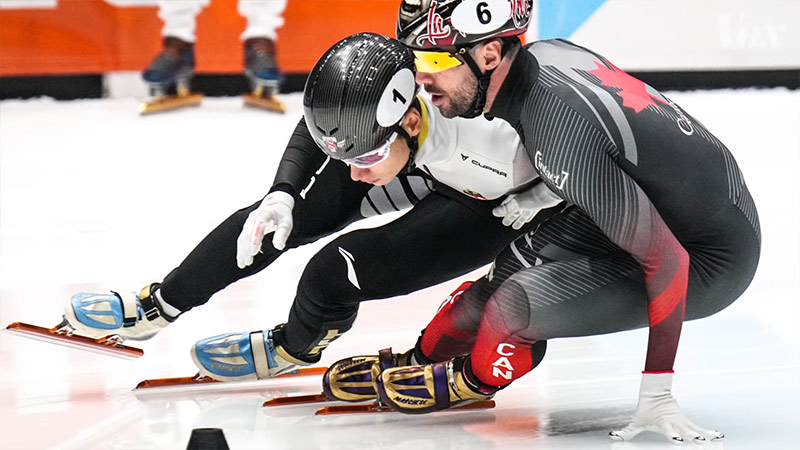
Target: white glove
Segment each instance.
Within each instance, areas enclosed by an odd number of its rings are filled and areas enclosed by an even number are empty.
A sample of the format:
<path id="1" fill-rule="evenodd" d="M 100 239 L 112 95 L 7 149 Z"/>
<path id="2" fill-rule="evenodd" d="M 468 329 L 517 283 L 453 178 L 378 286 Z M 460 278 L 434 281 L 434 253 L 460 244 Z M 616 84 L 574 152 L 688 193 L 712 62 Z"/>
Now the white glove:
<path id="1" fill-rule="evenodd" d="M 540 183 L 525 191 L 510 195 L 498 206 L 493 209 L 494 216 L 503 218 L 502 223 L 505 226 L 510 226 L 517 231 L 534 218 L 537 213 L 542 210 L 556 205 L 563 200 L 558 197 L 549 190 L 544 183 Z"/>
<path id="2" fill-rule="evenodd" d="M 252 264 L 254 256 L 260 252 L 263 238 L 267 234 L 274 231 L 272 243 L 277 250 L 283 250 L 293 226 L 292 210 L 294 205 L 294 198 L 286 192 L 275 191 L 265 196 L 258 208 L 250 213 L 237 240 L 237 266 L 242 269 Z"/>
<path id="3" fill-rule="evenodd" d="M 672 373 L 643 373 L 640 389 L 640 394 L 638 406 L 632 422 L 624 429 L 608 433 L 613 439 L 629 441 L 643 431 L 652 431 L 662 434 L 676 443 L 682 443 L 692 438 L 696 443 L 719 440 L 724 438 L 724 434 L 718 431 L 704 429 L 697 426 L 684 416 L 671 392 L 672 380 Z"/>

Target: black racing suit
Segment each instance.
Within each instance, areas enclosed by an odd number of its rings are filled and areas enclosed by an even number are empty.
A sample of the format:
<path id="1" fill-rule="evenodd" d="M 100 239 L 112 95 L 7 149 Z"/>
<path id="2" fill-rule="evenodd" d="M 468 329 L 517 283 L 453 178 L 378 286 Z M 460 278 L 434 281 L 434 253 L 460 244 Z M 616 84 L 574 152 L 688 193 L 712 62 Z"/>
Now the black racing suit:
<path id="1" fill-rule="evenodd" d="M 428 178 L 419 168 L 400 175 L 388 185 L 381 187 L 351 180 L 348 166 L 340 161 L 328 159 L 313 141 L 302 119 L 295 130 L 282 159 L 271 191 L 280 190 L 291 194 L 295 201 L 293 216 L 294 225 L 284 251 L 327 236 L 364 217 L 413 207 L 406 214 L 386 225 L 371 229 L 356 230 L 340 236 L 321 249 L 308 263 L 302 275 L 288 320 L 277 338 L 289 354 L 313 362 L 332 338 L 348 330 L 355 319 L 359 302 L 402 295 L 449 280 L 489 263 L 515 238 L 538 225 L 540 219 L 530 223 L 520 231 L 507 227 L 491 211 L 502 199 L 487 201 L 470 198 Z M 272 246 L 271 234 L 264 238 L 262 252 L 256 255 L 252 264 L 244 269 L 237 268 L 236 241 L 249 214 L 259 206 L 260 202 L 237 211 L 206 236 L 178 267 L 166 276 L 159 289 L 165 301 L 184 312 L 207 301 L 211 296 L 235 281 L 259 272 L 276 260 L 281 253 Z M 366 276 L 359 276 L 357 286 L 348 279 L 349 269 Z"/>

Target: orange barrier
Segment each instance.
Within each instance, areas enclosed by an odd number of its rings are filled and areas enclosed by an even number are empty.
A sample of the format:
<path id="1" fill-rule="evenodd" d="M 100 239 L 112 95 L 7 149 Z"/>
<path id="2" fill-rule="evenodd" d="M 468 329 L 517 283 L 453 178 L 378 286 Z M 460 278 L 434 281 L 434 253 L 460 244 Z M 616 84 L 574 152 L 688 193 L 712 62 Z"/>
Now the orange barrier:
<path id="1" fill-rule="evenodd" d="M 114 71 L 141 71 L 161 49 L 161 23 L 155 6 L 114 6 L 102 0 L 58 0 L 54 8 L 19 9 L 0 9 L 0 76 L 9 76 L 104 73 Z M 339 39 L 358 31 L 370 31 L 393 36 L 395 21 L 399 0 L 290 0 L 284 13 L 285 23 L 278 31 L 277 56 L 280 67 L 285 73 L 307 73 L 321 54 Z M 237 0 L 214 0 L 197 16 L 196 70 L 201 73 L 237 73 L 242 71 L 242 46 L 239 37 L 245 26 L 245 19 L 237 13 Z"/>

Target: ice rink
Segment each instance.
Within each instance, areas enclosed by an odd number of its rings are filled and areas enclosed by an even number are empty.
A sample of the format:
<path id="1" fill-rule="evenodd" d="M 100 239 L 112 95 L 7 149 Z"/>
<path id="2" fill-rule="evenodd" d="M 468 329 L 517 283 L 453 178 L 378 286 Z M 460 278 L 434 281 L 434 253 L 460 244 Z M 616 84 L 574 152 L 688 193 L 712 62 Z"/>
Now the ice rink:
<path id="1" fill-rule="evenodd" d="M 264 409 L 261 402 L 276 395 L 319 392 L 319 377 L 271 380 L 244 386 L 135 396 L 131 389 L 142 379 L 194 375 L 188 351 L 195 340 L 224 332 L 269 328 L 285 320 L 305 261 L 327 240 L 288 253 L 265 271 L 229 287 L 142 346 L 146 356 L 130 362 L 0 333 L 0 449 L 183 449 L 193 428 L 222 427 L 231 449 L 636 449 L 673 448 L 663 437 L 646 434 L 629 443 L 613 442 L 606 434 L 627 424 L 635 408 L 646 346 L 646 331 L 551 341 L 543 364 L 496 396 L 496 409 L 409 417 L 396 413 L 320 417 L 313 414 L 318 405 Z M 0 102 L 0 327 L 17 320 L 51 327 L 60 321 L 64 302 L 75 292 L 133 291 L 162 278 L 215 226 L 235 210 L 261 198 L 270 186 L 284 146 L 302 112 L 300 94 L 284 95 L 289 111 L 283 116 L 243 107 L 239 98 L 209 98 L 200 107 L 139 118 L 135 98 L 56 102 L 48 99 Z M 759 209 L 764 244 L 759 269 L 749 289 L 733 306 L 715 316 L 685 325 L 678 354 L 674 390 L 683 411 L 699 425 L 724 431 L 724 441 L 686 448 L 767 450 L 800 448 L 800 330 L 800 242 L 800 92 L 777 89 L 667 93 L 732 149 Z M 454 280 L 405 297 L 364 303 L 354 328 L 324 353 L 323 364 L 354 354 L 368 354 L 390 345 L 402 352 L 411 346 L 442 300 L 460 283 Z M 374 226 L 389 218 L 361 222 L 358 226 Z M 478 278 L 483 269 L 465 278 Z"/>

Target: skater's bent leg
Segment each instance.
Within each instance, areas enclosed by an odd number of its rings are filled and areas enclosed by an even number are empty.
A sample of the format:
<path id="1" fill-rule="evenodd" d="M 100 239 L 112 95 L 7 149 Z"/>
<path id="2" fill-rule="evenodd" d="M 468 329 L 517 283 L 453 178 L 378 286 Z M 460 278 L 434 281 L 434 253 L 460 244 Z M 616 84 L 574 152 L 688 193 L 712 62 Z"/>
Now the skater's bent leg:
<path id="1" fill-rule="evenodd" d="M 298 356 L 319 346 L 320 337 L 333 333 L 324 323 L 354 320 L 360 301 L 400 296 L 457 277 L 490 262 L 506 244 L 523 232 L 502 226 L 501 222 L 491 215 L 490 205 L 482 206 L 486 211 L 477 210 L 437 194 L 430 194 L 405 215 L 382 227 L 354 231 L 338 238 L 327 245 L 311 259 L 304 272 L 285 328 L 286 348 Z"/>
<path id="2" fill-rule="evenodd" d="M 521 270 L 555 260 L 566 260 L 608 253 L 619 249 L 605 237 L 602 233 L 579 208 L 569 207 L 554 214 L 534 231 L 519 237 L 506 247 L 495 260 L 489 275 L 479 280 L 459 295 L 462 288 L 457 289 L 439 311 L 425 330 L 417 347 L 417 351 L 429 357 L 434 361 L 444 361 L 463 354 L 472 349 L 485 305 L 491 296 L 504 281 Z"/>
<path id="3" fill-rule="evenodd" d="M 689 284 L 687 294 L 685 320 L 693 320 L 710 316 L 728 307 L 744 292 L 754 277 L 760 255 L 760 241 L 758 229 L 753 226 L 744 214 L 736 207 L 732 205 L 722 212 L 716 223 L 716 232 L 712 231 L 714 245 L 687 245 L 690 256 Z"/>
<path id="4" fill-rule="evenodd" d="M 281 253 L 272 246 L 272 233 L 264 237 L 260 253 L 255 255 L 252 264 L 243 269 L 238 268 L 236 259 L 237 239 L 249 214 L 259 206 L 260 201 L 248 207 L 238 210 L 219 225 L 196 246 L 179 266 L 166 276 L 159 291 L 165 302 L 184 312 L 208 301 L 212 295 L 238 280 L 254 274 L 269 266 Z M 359 209 L 362 200 L 371 186 L 351 181 L 346 164 L 332 161 L 315 175 L 315 185 L 306 191 L 303 197 L 296 196 L 293 211 L 293 226 L 284 251 L 313 241 L 341 229 L 360 218 Z"/>
<path id="5" fill-rule="evenodd" d="M 504 386 L 531 370 L 536 362 L 530 350 L 534 343 L 552 338 L 594 335 L 643 327 L 647 325 L 647 299 L 640 267 L 626 254 L 619 252 L 611 255 L 544 264 L 521 271 L 507 279 L 495 292 L 487 303 L 471 358 L 471 369 L 480 382 L 490 386 Z"/>
<path id="6" fill-rule="evenodd" d="M 500 350 L 509 353 L 506 344 L 517 345 L 560 337 L 589 336 L 648 327 L 647 299 L 641 267 L 627 254 L 612 245 L 597 232 L 596 226 L 583 220 L 581 211 L 568 210 L 530 236 L 528 245 L 520 245 L 509 263 L 507 251 L 495 263 L 494 277 L 507 280 L 496 289 L 487 302 L 472 355 L 472 368 L 480 381 L 489 385 L 503 385 L 507 379 L 496 373 L 493 364 L 505 356 L 514 370 L 512 379 L 520 376 L 519 367 L 525 371 L 527 354 L 501 355 Z M 750 282 L 757 264 L 760 247 L 757 234 L 740 211 L 730 211 L 724 215 L 714 248 L 687 246 L 691 258 L 686 308 L 686 321 L 709 316 L 725 308 L 737 298 Z M 525 268 L 512 274 L 514 259 Z M 557 226 L 561 222 L 579 227 Z M 501 266 L 509 270 L 498 270 Z"/>
<path id="7" fill-rule="evenodd" d="M 475 282 L 465 282 L 454 291 L 442 304 L 434 317 L 424 330 L 415 348 L 415 354 L 426 362 L 433 362 L 446 361 L 458 356 L 465 355 L 472 349 L 480 322 L 484 307 L 484 302 L 477 296 L 478 290 L 477 285 L 488 282 L 485 277 Z"/>
<path id="8" fill-rule="evenodd" d="M 539 343 L 538 350 L 546 341 L 528 337 L 529 333 L 524 333 L 528 328 L 530 314 L 523 302 L 496 302 L 496 295 L 517 300 L 525 298 L 523 289 L 511 280 L 501 286 L 486 306 L 474 347 L 465 368 L 466 376 L 475 386 L 501 388 L 530 371 L 541 362 L 545 352 L 535 354 L 532 350 L 535 344 Z"/>

